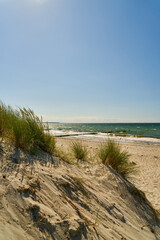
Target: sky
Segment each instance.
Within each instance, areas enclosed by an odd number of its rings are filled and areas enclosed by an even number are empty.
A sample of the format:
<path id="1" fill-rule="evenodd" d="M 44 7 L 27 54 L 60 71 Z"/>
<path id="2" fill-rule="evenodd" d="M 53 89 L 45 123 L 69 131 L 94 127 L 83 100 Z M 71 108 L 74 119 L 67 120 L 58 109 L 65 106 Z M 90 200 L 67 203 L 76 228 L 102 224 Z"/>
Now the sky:
<path id="1" fill-rule="evenodd" d="M 44 121 L 77 122 L 160 122 L 160 0 L 0 0 L 0 100 L 13 107 L 30 107 L 38 116 L 42 116 Z"/>

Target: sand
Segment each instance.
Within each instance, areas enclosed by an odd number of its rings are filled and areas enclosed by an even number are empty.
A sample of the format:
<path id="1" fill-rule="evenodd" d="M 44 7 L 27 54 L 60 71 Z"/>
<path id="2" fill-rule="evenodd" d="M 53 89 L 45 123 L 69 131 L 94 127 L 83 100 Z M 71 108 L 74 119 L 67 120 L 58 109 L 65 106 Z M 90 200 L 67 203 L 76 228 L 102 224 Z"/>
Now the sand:
<path id="1" fill-rule="evenodd" d="M 159 209 L 158 201 L 159 167 L 160 154 L 159 148 L 151 146 L 147 147 L 145 146 L 123 145 L 122 147 L 127 150 L 132 154 L 131 161 L 134 161 L 139 169 L 139 172 L 134 180 L 136 186 L 146 192 L 147 197 L 151 203 L 149 203 L 142 191 L 137 190 L 134 185 L 120 176 L 110 168 L 101 164 L 95 164 L 88 162 L 80 161 L 74 165 L 69 164 L 58 158 L 39 151 L 34 156 L 1 142 L 0 147 L 0 233 L 0 240 L 61 240 L 59 239 L 83 240 L 87 239 L 92 240 L 156 240 L 160 239 L 160 222 L 155 211 L 152 207 L 151 204 Z M 61 148 L 69 150 L 71 139 L 57 138 L 57 145 Z M 88 141 L 84 141 L 84 143 L 93 154 L 98 148 L 98 142 Z"/>
<path id="2" fill-rule="evenodd" d="M 144 144 L 135 144 L 137 145 L 131 144 L 126 144 L 120 144 L 122 147 L 122 149 L 127 151 L 131 154 L 130 161 L 134 162 L 136 163 L 137 171 L 138 171 L 136 175 L 134 175 L 134 178 L 129 180 L 134 183 L 136 187 L 144 192 L 149 200 L 157 210 L 160 210 L 160 149 L 159 145 L 158 147 L 152 144 L 148 145 Z M 102 141 L 90 141 L 82 139 L 83 140 L 80 139 L 82 143 L 86 146 L 89 152 L 94 156 L 98 148 Z M 76 139 L 66 138 L 56 138 L 57 143 L 57 147 L 58 146 L 66 151 L 70 151 L 70 147 L 72 142 L 77 140 Z"/>

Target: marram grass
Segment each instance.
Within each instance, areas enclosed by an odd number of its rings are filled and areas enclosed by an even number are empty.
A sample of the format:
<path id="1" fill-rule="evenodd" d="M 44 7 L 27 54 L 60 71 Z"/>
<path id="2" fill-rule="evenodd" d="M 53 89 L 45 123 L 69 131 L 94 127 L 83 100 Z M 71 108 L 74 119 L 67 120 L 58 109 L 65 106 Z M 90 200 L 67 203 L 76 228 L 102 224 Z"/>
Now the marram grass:
<path id="1" fill-rule="evenodd" d="M 73 142 L 71 146 L 71 149 L 75 158 L 78 160 L 86 160 L 88 156 L 88 154 L 87 150 L 85 146 L 83 146 L 81 142 Z"/>
<path id="2" fill-rule="evenodd" d="M 98 151 L 98 155 L 101 160 L 103 164 L 108 165 L 110 166 L 120 174 L 125 177 L 129 177 L 131 174 L 135 173 L 135 167 L 133 163 L 129 162 L 130 155 L 128 152 L 124 151 L 122 151 L 120 145 L 111 140 L 109 140 L 102 144 L 101 145 Z"/>
<path id="3" fill-rule="evenodd" d="M 49 131 L 45 131 L 45 127 L 43 124 L 42 119 L 41 119 L 35 115 L 33 111 L 29 108 L 28 109 L 24 108 L 20 108 L 17 110 L 12 109 L 10 106 L 6 106 L 2 103 L 0 103 L 0 137 L 9 140 L 13 142 L 16 147 L 19 147 L 23 149 L 31 151 L 37 149 L 41 149 L 47 152 L 52 154 L 54 152 L 55 148 L 55 141 L 54 137 L 49 134 Z"/>

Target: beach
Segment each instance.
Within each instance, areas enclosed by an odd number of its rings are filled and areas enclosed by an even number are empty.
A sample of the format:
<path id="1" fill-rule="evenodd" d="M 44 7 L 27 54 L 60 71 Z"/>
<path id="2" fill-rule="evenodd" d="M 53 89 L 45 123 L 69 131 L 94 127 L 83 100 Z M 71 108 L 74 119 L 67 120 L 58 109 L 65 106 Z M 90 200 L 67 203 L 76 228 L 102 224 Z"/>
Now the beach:
<path id="1" fill-rule="evenodd" d="M 3 105 L 1 108 L 0 128 L 1 132 L 0 144 L 0 240 L 30 240 L 39 239 L 55 240 L 66 239 L 75 240 L 79 239 L 98 240 L 135 240 L 140 239 L 151 240 L 160 239 L 160 217 L 159 212 L 160 208 L 159 201 L 160 196 L 158 191 L 160 175 L 160 139 L 151 137 L 119 136 L 112 133 L 75 131 L 71 130 L 67 131 L 46 129 L 40 119 L 34 115 L 33 111 L 20 108 L 20 112 L 15 111 L 10 108 Z M 97 154 L 100 145 L 108 140 L 115 140 L 110 142 L 106 149 L 101 151 L 101 159 Z M 82 144 L 75 144 L 79 140 Z M 136 175 L 132 173 L 136 168 Z M 117 147 L 117 142 L 120 147 Z"/>
<path id="2" fill-rule="evenodd" d="M 107 0 L 98 1 L 64 0 L 60 1 L 56 0 L 0 0 L 1 53 L 0 64 L 0 76 L 1 82 L 0 93 L 0 240 L 160 240 L 160 93 L 160 66 L 160 1 L 135 1 L 119 0 L 115 1 Z"/>
<path id="3" fill-rule="evenodd" d="M 128 141 L 126 141 L 126 143 L 120 143 L 122 149 L 127 151 L 127 152 L 132 155 L 130 157 L 130 161 L 135 163 L 137 168 L 137 173 L 129 180 L 133 183 L 134 183 L 137 188 L 141 190 L 145 193 L 147 198 L 151 203 L 154 207 L 155 209 L 160 210 L 160 190 L 159 192 L 160 186 L 160 147 L 154 144 L 154 142 L 152 143 L 146 143 L 147 139 L 143 138 L 144 139 L 140 138 L 141 139 L 137 139 L 138 143 L 128 143 Z M 72 136 L 73 137 L 65 137 L 67 138 L 62 137 L 56 138 L 57 146 L 62 149 L 69 152 L 70 150 L 71 143 L 74 141 L 78 141 L 80 140 L 94 158 L 94 156 L 99 146 L 105 139 L 94 140 L 93 141 L 94 137 L 90 138 L 92 140 L 89 140 L 83 136 L 83 139 L 81 135 L 81 137 L 77 139 L 77 136 L 76 139 Z M 157 138 L 156 143 L 159 141 Z M 119 138 L 117 138 L 118 142 Z M 96 160 L 96 155 L 95 158 Z M 124 138 L 123 141 L 124 142 Z"/>
<path id="4" fill-rule="evenodd" d="M 3 140 L 0 145 L 0 154 L 1 160 L 0 175 L 1 179 L 0 186 L 0 239 L 5 240 L 28 240 L 43 239 L 52 240 L 67 239 L 74 240 L 78 239 L 101 240 L 135 240 L 139 239 L 150 240 L 160 239 L 160 228 L 159 215 L 156 210 L 159 209 L 158 201 L 160 196 L 158 191 L 159 177 L 159 148 L 154 146 L 122 145 L 122 148 L 132 154 L 131 161 L 134 161 L 137 165 L 139 172 L 135 178 L 127 180 L 107 166 L 98 162 L 79 161 L 72 164 L 65 161 L 58 157 L 53 156 L 42 151 L 39 151 L 34 155 L 13 146 L 8 147 Z M 57 146 L 66 151 L 70 151 L 70 145 L 73 139 L 57 138 Z M 82 142 L 93 155 L 101 142 L 88 141 Z M 135 186 L 130 181 L 134 182 Z"/>

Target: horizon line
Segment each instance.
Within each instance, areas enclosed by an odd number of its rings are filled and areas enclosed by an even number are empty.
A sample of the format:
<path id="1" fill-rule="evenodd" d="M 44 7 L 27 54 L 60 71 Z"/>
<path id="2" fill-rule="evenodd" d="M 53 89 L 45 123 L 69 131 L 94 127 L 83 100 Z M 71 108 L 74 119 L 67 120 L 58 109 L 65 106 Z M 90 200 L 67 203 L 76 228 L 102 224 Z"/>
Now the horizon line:
<path id="1" fill-rule="evenodd" d="M 152 124 L 156 123 L 160 124 L 160 122 L 67 122 L 53 121 L 43 121 L 43 123 L 62 123 L 77 124 L 144 124 L 148 123 Z"/>

